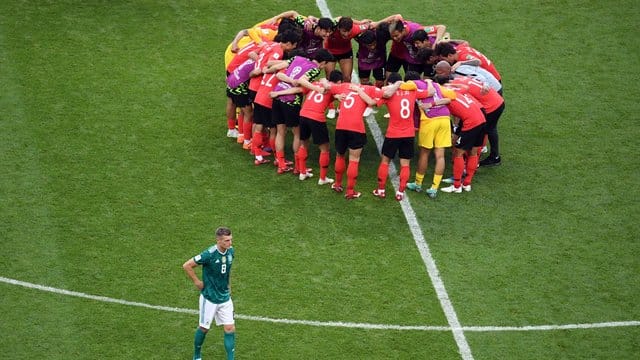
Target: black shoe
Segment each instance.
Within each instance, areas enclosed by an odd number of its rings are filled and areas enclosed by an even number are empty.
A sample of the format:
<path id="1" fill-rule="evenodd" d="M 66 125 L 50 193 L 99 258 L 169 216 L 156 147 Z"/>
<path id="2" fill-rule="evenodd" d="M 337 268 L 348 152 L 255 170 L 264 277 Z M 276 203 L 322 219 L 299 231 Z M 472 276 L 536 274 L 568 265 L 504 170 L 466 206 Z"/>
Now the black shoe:
<path id="1" fill-rule="evenodd" d="M 497 166 L 501 164 L 501 159 L 498 155 L 497 157 L 488 157 L 483 160 L 479 162 L 479 166 Z"/>

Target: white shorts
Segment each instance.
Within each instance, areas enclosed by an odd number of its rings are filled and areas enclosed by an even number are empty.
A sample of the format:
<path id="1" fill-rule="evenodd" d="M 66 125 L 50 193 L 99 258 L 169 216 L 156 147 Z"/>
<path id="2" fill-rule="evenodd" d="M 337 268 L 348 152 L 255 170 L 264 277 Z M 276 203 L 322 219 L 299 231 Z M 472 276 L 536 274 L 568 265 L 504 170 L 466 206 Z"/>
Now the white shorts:
<path id="1" fill-rule="evenodd" d="M 225 325 L 234 325 L 234 307 L 231 299 L 221 304 L 216 304 L 205 299 L 203 295 L 200 293 L 199 306 L 199 326 L 206 329 L 210 329 L 212 321 L 215 317 L 216 326 Z"/>

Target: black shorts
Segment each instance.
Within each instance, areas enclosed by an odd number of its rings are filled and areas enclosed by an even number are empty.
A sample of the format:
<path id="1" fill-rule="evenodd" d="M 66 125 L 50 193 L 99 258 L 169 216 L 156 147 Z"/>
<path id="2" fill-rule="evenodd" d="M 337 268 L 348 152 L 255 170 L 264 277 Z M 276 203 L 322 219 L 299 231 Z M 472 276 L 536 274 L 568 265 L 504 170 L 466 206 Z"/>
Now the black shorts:
<path id="1" fill-rule="evenodd" d="M 252 104 L 256 96 L 257 92 L 249 89 L 248 91 L 250 102 L 251 100 Z"/>
<path id="2" fill-rule="evenodd" d="M 358 69 L 358 74 L 359 78 L 364 79 L 368 79 L 371 75 L 372 71 L 373 73 L 374 80 L 383 81 L 384 79 L 385 74 L 384 67 L 379 67 L 381 68 L 376 68 L 372 70 L 362 70 Z"/>
<path id="3" fill-rule="evenodd" d="M 299 116 L 301 105 L 293 105 L 274 99 L 273 103 L 272 112 L 272 119 L 274 124 L 279 125 L 285 124 L 288 127 L 295 127 L 299 126 L 300 120 Z"/>
<path id="4" fill-rule="evenodd" d="M 412 159 L 414 156 L 414 149 L 415 137 L 397 138 L 385 138 L 383 144 L 381 153 L 388 158 L 393 159 L 397 152 L 400 159 Z"/>
<path id="5" fill-rule="evenodd" d="M 353 59 L 353 50 L 350 50 L 350 51 L 340 54 L 332 54 L 335 58 L 338 63 L 339 60 L 346 59 Z"/>
<path id="6" fill-rule="evenodd" d="M 348 149 L 362 149 L 367 142 L 367 138 L 365 133 L 361 133 L 347 130 L 335 130 L 335 144 L 336 152 L 342 155 L 346 153 Z"/>
<path id="7" fill-rule="evenodd" d="M 485 129 L 487 133 L 491 130 L 497 126 L 497 123 L 501 115 L 505 108 L 505 103 L 503 102 L 501 106 L 497 109 L 490 113 L 486 114 L 485 119 L 486 117 L 486 125 Z"/>
<path id="8" fill-rule="evenodd" d="M 254 113 L 253 120 L 255 124 L 263 125 L 265 127 L 274 127 L 275 125 L 272 120 L 272 116 L 271 115 L 272 109 L 266 107 L 260 104 L 254 103 Z"/>
<path id="9" fill-rule="evenodd" d="M 329 135 L 328 128 L 326 122 L 322 122 L 314 120 L 301 116 L 300 119 L 300 140 L 307 140 L 311 137 L 313 137 L 313 144 L 318 145 L 329 143 Z"/>
<path id="10" fill-rule="evenodd" d="M 455 148 L 466 150 L 470 150 L 474 147 L 479 147 L 483 145 L 485 132 L 485 125 L 484 123 L 466 131 L 461 131 L 458 138 L 454 144 Z"/>
<path id="11" fill-rule="evenodd" d="M 386 72 L 391 72 L 395 73 L 399 72 L 401 66 L 406 72 L 407 68 L 407 62 L 404 60 L 396 57 L 390 54 L 389 54 L 385 67 Z"/>

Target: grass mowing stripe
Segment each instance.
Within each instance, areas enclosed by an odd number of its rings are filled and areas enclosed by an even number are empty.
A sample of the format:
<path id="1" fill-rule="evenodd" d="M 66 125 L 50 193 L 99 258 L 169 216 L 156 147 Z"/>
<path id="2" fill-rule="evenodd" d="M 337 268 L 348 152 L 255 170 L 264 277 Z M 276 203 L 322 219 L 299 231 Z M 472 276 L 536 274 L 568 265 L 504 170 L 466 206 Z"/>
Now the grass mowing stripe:
<path id="1" fill-rule="evenodd" d="M 449 324 L 460 354 L 463 359 L 468 360 L 472 360 L 473 356 L 469 345 L 463 331 L 457 315 L 440 275 L 428 245 L 423 235 L 414 211 L 408 199 L 407 197 L 401 203 L 401 207 L 404 215 L 422 259 L 426 267 L 427 272 L 437 294 L 438 299 Z M 370 130 L 374 138 L 379 152 L 381 152 L 383 139 L 382 133 L 377 123 L 373 114 L 366 118 Z M 322 15 L 327 17 L 332 18 L 331 12 L 324 0 L 316 0 L 316 3 Z M 395 165 L 391 162 L 389 168 L 389 173 L 394 189 L 398 192 L 398 180 L 396 174 Z M 359 79 L 355 75 L 353 79 Z"/>
<path id="2" fill-rule="evenodd" d="M 305 320 L 277 319 L 259 316 L 235 314 L 236 318 L 246 320 L 297 325 L 302 325 L 322 327 L 336 327 L 366 329 L 370 330 L 431 331 L 451 331 L 451 327 L 441 326 L 411 326 L 384 324 L 379 324 L 344 322 L 326 322 Z M 171 312 L 193 314 L 198 314 L 198 310 L 155 305 L 118 299 L 62 289 L 21 281 L 0 276 L 0 282 L 32 289 L 70 296 L 105 302 Z M 609 322 L 585 324 L 545 325 L 515 327 L 517 326 L 472 326 L 460 327 L 462 331 L 481 332 L 518 331 L 539 331 L 585 329 L 619 327 L 640 326 L 640 321 L 622 321 L 618 322 Z"/>

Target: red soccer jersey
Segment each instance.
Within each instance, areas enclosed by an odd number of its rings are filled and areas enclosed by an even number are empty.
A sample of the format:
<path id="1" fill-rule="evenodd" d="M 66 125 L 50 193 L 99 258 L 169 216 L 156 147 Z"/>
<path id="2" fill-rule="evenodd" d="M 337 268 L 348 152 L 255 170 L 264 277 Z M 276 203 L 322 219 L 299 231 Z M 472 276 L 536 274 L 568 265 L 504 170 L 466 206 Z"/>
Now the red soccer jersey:
<path id="1" fill-rule="evenodd" d="M 423 90 L 402 90 L 398 89 L 390 98 L 379 100 L 379 104 L 384 103 L 387 107 L 390 115 L 389 122 L 385 136 L 388 138 L 403 138 L 415 136 L 414 115 L 414 111 L 416 99 L 423 99 L 429 96 L 427 91 Z"/>
<path id="2" fill-rule="evenodd" d="M 335 30 L 324 42 L 324 48 L 328 50 L 331 54 L 336 55 L 344 54 L 352 50 L 352 42 L 351 40 L 360 34 L 364 31 L 368 29 L 368 25 L 362 24 L 361 25 L 353 24 L 352 28 L 349 34 L 347 39 L 343 38 L 339 30 Z"/>
<path id="3" fill-rule="evenodd" d="M 463 91 L 455 90 L 456 94 L 456 99 L 451 101 L 447 106 L 452 114 L 460 119 L 462 123 L 461 131 L 467 131 L 486 122 L 479 101 L 469 94 Z"/>
<path id="4" fill-rule="evenodd" d="M 281 47 L 279 43 L 275 42 L 271 42 L 264 45 L 260 50 L 258 54 L 258 58 L 256 61 L 255 68 L 260 69 L 264 68 L 269 60 L 278 60 L 282 59 L 283 52 Z M 257 91 L 261 84 L 263 75 L 259 75 L 251 78 L 249 85 L 249 90 Z"/>
<path id="5" fill-rule="evenodd" d="M 315 91 L 311 91 L 306 88 L 303 88 L 303 92 L 304 92 L 306 96 L 304 101 L 301 107 L 300 114 L 301 117 L 305 117 L 320 122 L 326 122 L 325 111 L 331 101 L 333 101 L 333 97 L 327 92 L 321 94 Z M 320 86 L 320 82 L 315 82 L 312 84 Z"/>
<path id="6" fill-rule="evenodd" d="M 466 45 L 459 45 L 455 48 L 458 55 L 458 61 L 464 61 L 476 59 L 480 60 L 480 67 L 488 71 L 499 81 L 501 80 L 501 77 L 494 65 L 487 57 L 477 50 Z"/>
<path id="7" fill-rule="evenodd" d="M 269 74 L 264 74 L 264 75 L 255 96 L 254 102 L 258 104 L 268 108 L 272 108 L 273 99 L 271 98 L 269 94 L 273 89 L 278 82 L 279 81 L 276 77 L 276 73 Z"/>
<path id="8" fill-rule="evenodd" d="M 255 42 L 251 42 L 245 46 L 238 51 L 233 58 L 225 70 L 230 73 L 243 63 L 249 58 L 249 53 L 252 51 L 256 51 L 260 48 Z"/>
<path id="9" fill-rule="evenodd" d="M 339 113 L 336 123 L 336 130 L 347 130 L 362 133 L 366 132 L 363 119 L 363 115 L 368 105 L 358 94 L 358 93 L 349 89 L 352 84 L 350 83 L 343 83 L 341 84 L 332 85 L 329 90 L 329 93 L 333 95 L 340 94 L 345 94 L 346 96 L 344 100 L 340 102 Z M 382 90 L 374 86 L 366 85 L 357 85 L 364 89 L 365 93 L 377 102 L 382 96 Z"/>
<path id="10" fill-rule="evenodd" d="M 487 86 L 488 90 L 485 94 L 481 93 L 484 85 L 485 84 L 473 78 L 465 76 L 457 76 L 450 82 L 453 84 L 459 84 L 468 86 L 468 93 L 478 100 L 487 113 L 491 113 L 500 107 L 504 101 L 503 99 L 497 91 L 489 86 Z"/>

